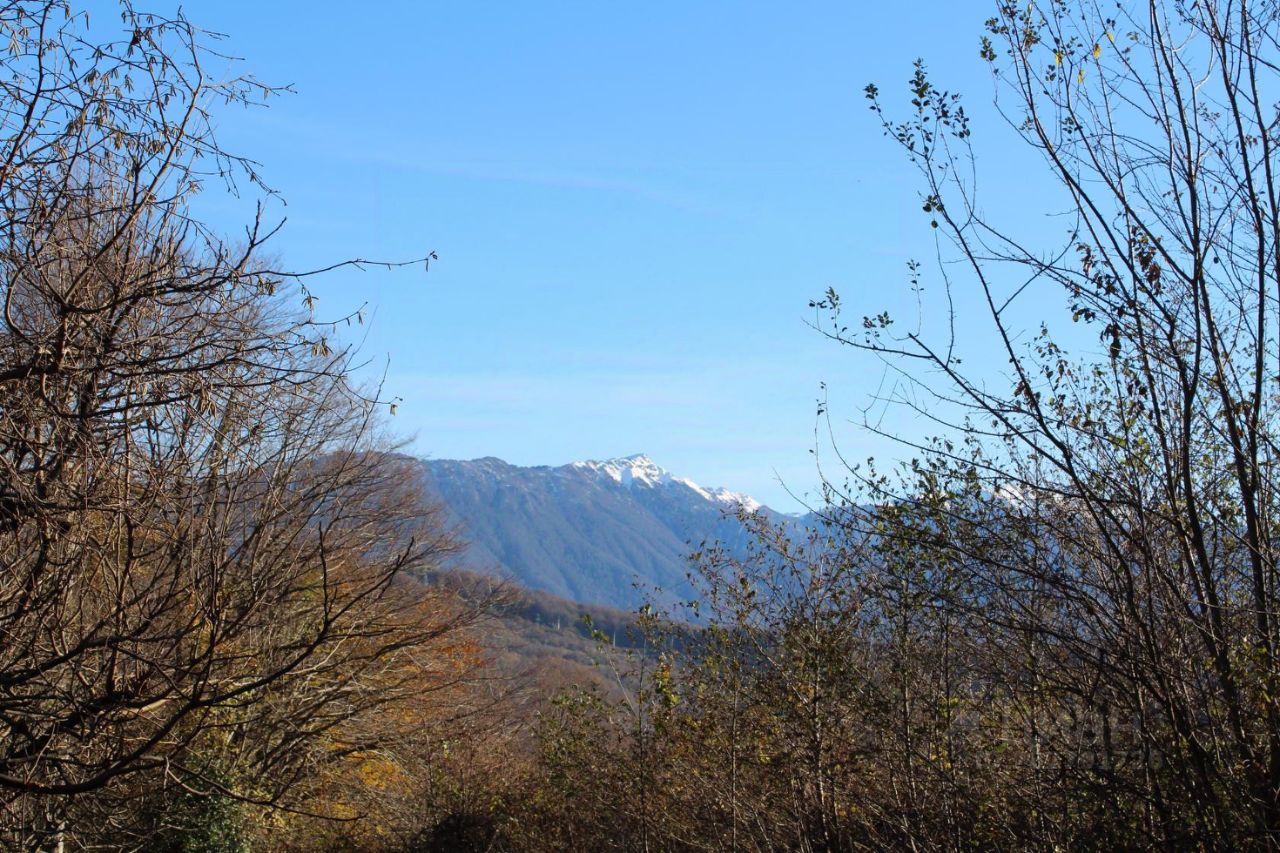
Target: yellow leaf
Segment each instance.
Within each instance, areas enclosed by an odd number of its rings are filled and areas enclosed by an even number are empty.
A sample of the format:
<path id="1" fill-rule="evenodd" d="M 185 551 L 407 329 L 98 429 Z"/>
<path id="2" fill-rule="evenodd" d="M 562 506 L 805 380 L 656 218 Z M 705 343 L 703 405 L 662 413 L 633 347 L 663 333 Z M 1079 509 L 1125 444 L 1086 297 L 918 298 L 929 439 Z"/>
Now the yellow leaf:
<path id="1" fill-rule="evenodd" d="M 1081 68 L 1078 74 L 1078 83 L 1083 84 L 1085 77 L 1085 72 L 1083 68 Z"/>
<path id="2" fill-rule="evenodd" d="M 1110 42 L 1114 43 L 1115 39 L 1113 33 L 1109 32 L 1104 33 Z"/>
<path id="3" fill-rule="evenodd" d="M 1055 65 L 1061 65 L 1063 57 L 1063 54 L 1060 52 L 1055 52 Z"/>
<path id="4" fill-rule="evenodd" d="M 1102 50 L 1100 44 L 1095 44 L 1093 48 L 1093 57 L 1096 59 L 1100 57 Z"/>

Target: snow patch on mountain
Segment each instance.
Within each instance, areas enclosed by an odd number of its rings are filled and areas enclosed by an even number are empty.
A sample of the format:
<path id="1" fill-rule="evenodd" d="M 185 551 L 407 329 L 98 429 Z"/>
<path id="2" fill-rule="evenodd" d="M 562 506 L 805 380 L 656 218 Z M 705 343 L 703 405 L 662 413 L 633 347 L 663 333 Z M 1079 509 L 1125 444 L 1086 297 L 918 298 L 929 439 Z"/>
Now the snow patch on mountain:
<path id="1" fill-rule="evenodd" d="M 717 501 L 735 506 L 742 506 L 749 512 L 754 512 L 761 509 L 763 505 L 748 495 L 721 488 L 708 490 L 712 499 Z"/>
<path id="2" fill-rule="evenodd" d="M 606 476 L 628 488 L 637 484 L 649 487 L 676 484 L 689 488 L 706 500 L 733 506 L 742 506 L 750 512 L 754 512 L 762 507 L 760 503 L 749 496 L 720 488 L 706 489 L 691 480 L 674 475 L 659 466 L 644 453 L 606 460 L 589 460 L 572 463 L 571 467 L 585 470 Z"/>

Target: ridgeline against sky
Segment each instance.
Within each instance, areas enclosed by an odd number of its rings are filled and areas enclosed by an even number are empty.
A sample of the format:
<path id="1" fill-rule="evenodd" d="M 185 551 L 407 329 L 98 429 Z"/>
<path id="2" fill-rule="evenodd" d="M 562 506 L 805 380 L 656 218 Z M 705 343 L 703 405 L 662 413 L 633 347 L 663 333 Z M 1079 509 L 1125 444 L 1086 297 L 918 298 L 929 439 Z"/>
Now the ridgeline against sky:
<path id="1" fill-rule="evenodd" d="M 380 376 L 390 354 L 386 390 L 402 397 L 396 427 L 416 434 L 415 451 L 438 458 L 499 457 L 516 464 L 557 464 L 642 451 L 700 482 L 723 483 L 786 511 L 799 508 L 776 481 L 810 494 L 818 481 L 811 456 L 816 399 L 829 393 L 839 415 L 857 420 L 875 392 L 891 390 L 893 377 L 850 365 L 805 324 L 815 318 L 807 303 L 832 285 L 875 310 L 916 311 L 905 262 L 936 252 L 909 167 L 890 154 L 860 96 L 863 83 L 905 78 L 918 55 L 932 57 L 938 73 L 966 92 L 984 133 L 984 200 L 991 210 L 1015 209 L 1037 186 L 1028 156 L 989 105 L 990 75 L 979 58 L 973 9 L 933 3 L 928 27 L 909 27 L 893 4 L 814 3 L 796 11 L 768 3 L 700 4 L 661 2 L 623 10 L 586 3 L 499 3 L 481 15 L 466 4 L 380 3 L 378 15 L 320 13 L 306 2 L 250 3 L 234 0 L 202 10 L 204 26 L 230 35 L 224 47 L 264 80 L 295 86 L 266 110 L 232 111 L 218 117 L 224 138 L 262 160 L 264 178 L 289 201 L 271 211 L 290 220 L 275 249 L 301 266 L 343 257 L 404 258 L 435 249 L 441 257 L 424 276 L 341 273 L 317 286 L 323 313 L 342 313 L 369 301 L 372 324 L 349 335 L 365 341 L 369 376 Z M 857 458 L 886 448 L 868 436 L 849 431 L 843 449 Z M 1061 237 L 1061 222 L 1033 218 L 1026 227 Z M 925 309 L 942 300 L 940 282 L 925 279 Z M 237 225 L 243 213 L 217 200 L 214 213 Z M 920 424 L 890 414 L 889 424 L 902 432 L 920 432 Z M 1045 190 L 1043 210 L 1057 209 Z"/>

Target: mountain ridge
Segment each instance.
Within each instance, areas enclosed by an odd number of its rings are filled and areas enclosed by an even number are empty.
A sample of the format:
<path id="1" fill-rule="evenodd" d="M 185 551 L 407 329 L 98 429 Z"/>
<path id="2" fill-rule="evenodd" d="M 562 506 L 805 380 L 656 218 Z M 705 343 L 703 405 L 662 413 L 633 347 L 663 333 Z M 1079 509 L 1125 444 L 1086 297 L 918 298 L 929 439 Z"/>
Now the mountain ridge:
<path id="1" fill-rule="evenodd" d="M 516 466 L 491 455 L 471 460 L 421 459 L 424 487 L 430 496 L 440 502 L 468 545 L 457 561 L 459 565 L 509 577 L 523 585 L 583 603 L 632 608 L 651 597 L 670 602 L 692 597 L 688 556 L 701 542 L 718 541 L 733 549 L 745 547 L 748 535 L 738 511 L 757 512 L 782 519 L 781 515 L 747 496 L 719 487 L 710 489 L 664 470 L 644 453 L 603 460 L 584 460 L 557 466 Z"/>

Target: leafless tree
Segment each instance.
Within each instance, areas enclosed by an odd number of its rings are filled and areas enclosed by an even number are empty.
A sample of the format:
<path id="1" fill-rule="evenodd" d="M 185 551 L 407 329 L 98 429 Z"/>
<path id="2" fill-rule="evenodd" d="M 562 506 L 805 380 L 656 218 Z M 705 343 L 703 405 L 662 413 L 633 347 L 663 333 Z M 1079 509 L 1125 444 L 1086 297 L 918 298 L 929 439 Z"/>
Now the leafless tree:
<path id="1" fill-rule="evenodd" d="M 836 293 L 815 304 L 832 312 L 822 326 L 834 339 L 881 356 L 912 392 L 897 399 L 937 420 L 943 438 L 910 449 L 917 461 L 900 482 L 859 473 L 873 503 L 915 507 L 920 522 L 906 529 L 944 555 L 943 570 L 964 581 L 939 602 L 979 624 L 987 659 L 979 684 L 1007 746 L 1029 756 L 1019 779 L 1006 779 L 1012 797 L 1037 809 L 1021 832 L 1037 844 L 1071 841 L 1091 822 L 1130 842 L 1222 846 L 1277 843 L 1280 833 L 1280 731 L 1277 575 L 1276 383 L 1280 381 L 1280 206 L 1274 90 L 1280 15 L 1274 4 L 1240 0 L 1106 5 L 1058 0 L 1046 4 L 998 4 L 980 48 L 996 75 L 1000 106 L 1023 141 L 1040 154 L 1071 215 L 1059 247 L 1034 247 L 983 214 L 968 118 L 956 96 L 935 88 L 921 64 L 910 84 L 911 109 L 903 122 L 891 118 L 874 86 L 867 93 L 888 134 L 921 170 L 924 210 L 940 238 L 937 277 L 946 293 L 932 304 L 974 306 L 979 314 L 943 315 L 938 335 L 927 326 L 904 332 L 884 313 L 848 324 Z M 974 372 L 974 346 L 957 328 L 990 342 L 1004 375 Z"/>
<path id="2" fill-rule="evenodd" d="M 454 684 L 464 669 L 442 645 L 472 613 L 409 585 L 407 575 L 447 552 L 452 544 L 417 488 L 412 464 L 389 453 L 376 425 L 386 402 L 352 380 L 352 352 L 332 342 L 332 327 L 314 320 L 304 278 L 264 263 L 262 216 L 230 243 L 192 215 L 191 199 L 207 184 L 230 189 L 259 182 L 254 163 L 223 151 L 212 132 L 208 110 L 224 102 L 251 103 L 276 91 L 248 77 L 216 82 L 205 75 L 209 39 L 184 18 L 147 16 L 122 3 L 120 41 L 90 38 L 101 30 L 60 0 L 17 0 L 0 5 L 0 32 L 8 39 L 0 70 L 0 703 L 0 844 L 32 846 L 141 832 L 139 795 L 158 809 L 164 787 L 282 806 L 317 765 L 374 748 L 391 727 L 355 727 L 397 702 Z"/>

